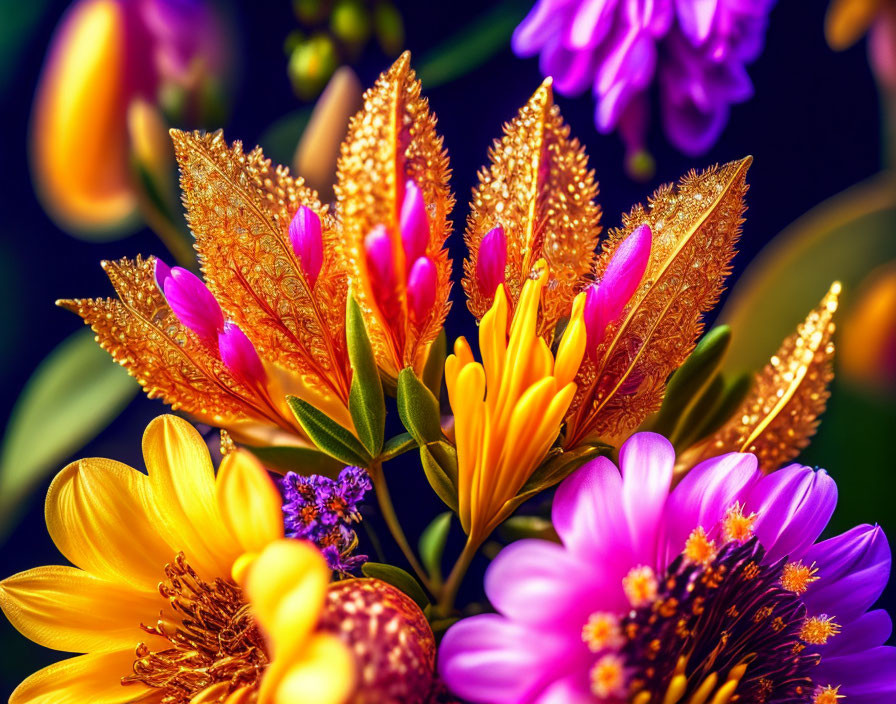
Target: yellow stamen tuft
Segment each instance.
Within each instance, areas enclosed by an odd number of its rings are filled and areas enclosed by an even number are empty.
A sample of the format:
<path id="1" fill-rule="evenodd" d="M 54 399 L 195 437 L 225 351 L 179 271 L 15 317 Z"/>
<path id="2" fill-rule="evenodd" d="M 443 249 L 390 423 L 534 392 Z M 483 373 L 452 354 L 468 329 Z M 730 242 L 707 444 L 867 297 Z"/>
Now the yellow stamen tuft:
<path id="1" fill-rule="evenodd" d="M 804 594 L 808 589 L 809 585 L 819 579 L 817 575 L 818 570 L 814 565 L 808 566 L 804 565 L 801 561 L 788 562 L 784 567 L 780 582 L 783 588 L 795 594 L 800 595 Z"/>
<path id="2" fill-rule="evenodd" d="M 582 638 L 592 652 L 598 652 L 608 647 L 613 647 L 621 641 L 621 632 L 618 619 L 613 613 L 599 612 L 591 615 L 582 630 Z"/>
<path id="3" fill-rule="evenodd" d="M 821 615 L 822 616 L 808 618 L 803 625 L 800 634 L 800 639 L 807 643 L 815 645 L 824 645 L 832 637 L 837 635 L 841 630 L 840 625 L 835 622 L 832 617 Z"/>
<path id="4" fill-rule="evenodd" d="M 615 655 L 606 655 L 598 660 L 592 669 L 590 675 L 592 693 L 601 698 L 607 698 L 613 696 L 620 696 L 624 693 L 626 681 L 623 660 Z"/>
<path id="5" fill-rule="evenodd" d="M 838 701 L 845 698 L 845 696 L 838 693 L 841 686 L 833 687 L 829 685 L 818 689 L 813 697 L 812 704 L 837 704 Z"/>
<path id="6" fill-rule="evenodd" d="M 689 536 L 686 542 L 684 553 L 685 558 L 691 563 L 705 565 L 712 561 L 716 554 L 715 545 L 715 541 L 709 539 L 705 531 L 702 527 L 697 527 Z"/>
<path id="7" fill-rule="evenodd" d="M 634 607 L 639 607 L 651 602 L 656 598 L 658 587 L 658 582 L 655 574 L 652 568 L 643 565 L 633 568 L 623 579 L 623 589 L 630 603 Z"/>
<path id="8" fill-rule="evenodd" d="M 743 512 L 744 506 L 739 502 L 735 502 L 727 511 L 723 520 L 723 535 L 726 542 L 737 541 L 744 542 L 750 539 L 753 535 L 753 526 L 758 516 L 755 512 L 745 516 Z"/>

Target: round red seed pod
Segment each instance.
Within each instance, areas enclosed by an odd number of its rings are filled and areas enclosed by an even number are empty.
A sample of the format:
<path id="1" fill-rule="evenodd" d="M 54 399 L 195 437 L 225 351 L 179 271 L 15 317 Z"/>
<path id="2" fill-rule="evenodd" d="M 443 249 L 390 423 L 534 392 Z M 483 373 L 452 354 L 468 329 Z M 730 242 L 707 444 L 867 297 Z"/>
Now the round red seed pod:
<path id="1" fill-rule="evenodd" d="M 358 688 L 350 704 L 427 704 L 433 691 L 436 648 L 435 640 L 425 616 L 415 602 L 395 587 L 377 579 L 348 579 L 330 584 L 319 628 L 337 635 L 350 647 L 356 658 L 358 666 Z"/>

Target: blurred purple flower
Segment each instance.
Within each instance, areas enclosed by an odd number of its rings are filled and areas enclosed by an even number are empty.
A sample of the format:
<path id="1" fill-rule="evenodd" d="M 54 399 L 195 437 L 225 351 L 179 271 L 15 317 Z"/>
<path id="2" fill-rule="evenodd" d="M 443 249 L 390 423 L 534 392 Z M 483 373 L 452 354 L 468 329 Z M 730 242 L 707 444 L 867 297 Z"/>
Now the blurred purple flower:
<path id="1" fill-rule="evenodd" d="M 705 152 L 715 142 L 728 119 L 729 105 L 749 99 L 753 89 L 744 67 L 761 53 L 768 16 L 775 0 L 539 0 L 516 30 L 511 43 L 519 56 L 540 55 L 541 72 L 554 77 L 556 89 L 564 95 L 577 95 L 590 86 L 596 99 L 595 124 L 603 134 L 618 128 L 626 145 L 629 167 L 644 154 L 649 119 L 649 92 L 654 81 L 658 83 L 663 126 L 670 141 L 681 151 L 693 156 Z"/>

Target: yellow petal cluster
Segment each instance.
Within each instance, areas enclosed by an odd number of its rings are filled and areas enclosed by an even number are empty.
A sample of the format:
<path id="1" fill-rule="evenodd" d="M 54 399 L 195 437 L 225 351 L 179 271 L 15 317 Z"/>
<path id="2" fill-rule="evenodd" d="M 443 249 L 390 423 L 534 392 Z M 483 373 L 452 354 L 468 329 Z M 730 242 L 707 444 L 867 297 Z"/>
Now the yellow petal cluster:
<path id="1" fill-rule="evenodd" d="M 537 334 L 539 307 L 543 289 L 549 273 L 543 261 L 535 266 L 536 276 L 525 282 L 508 331 L 509 306 L 503 286 L 498 287 L 491 309 L 482 317 L 479 334 L 482 363 L 475 362 L 469 345 L 463 337 L 458 339 L 445 367 L 449 400 L 454 414 L 458 461 L 459 512 L 463 526 L 472 539 L 483 538 L 506 516 L 507 506 L 545 457 L 557 437 L 576 388 L 573 382 L 584 354 L 586 339 L 583 317 L 584 296 L 579 295 L 574 302 L 571 319 L 559 344 L 555 358 L 545 340 Z"/>
<path id="2" fill-rule="evenodd" d="M 25 680 L 10 697 L 10 704 L 89 704 L 162 700 L 166 690 L 137 681 L 124 686 L 121 679 L 135 674 L 136 646 L 143 642 L 151 653 L 172 648 L 172 641 L 142 627 L 163 624 L 168 633 L 181 625 L 181 614 L 160 591 L 166 568 L 180 553 L 203 583 L 231 585 L 234 594 L 242 592 L 267 639 L 270 664 L 262 678 L 259 703 L 304 700 L 339 703 L 346 699 L 355 673 L 349 650 L 330 637 L 311 632 L 323 606 L 330 571 L 318 551 L 300 542 L 284 540 L 280 501 L 270 477 L 254 457 L 238 449 L 225 456 L 217 476 L 201 435 L 184 420 L 168 415 L 153 420 L 142 439 L 146 474 L 118 462 L 87 458 L 62 469 L 49 489 L 46 505 L 47 528 L 58 549 L 75 566 L 46 566 L 28 570 L 0 582 L 0 609 L 21 633 L 42 646 L 79 655 L 42 669 Z M 241 702 L 256 690 L 257 683 L 244 684 L 234 693 L 219 681 L 194 694 L 194 701 L 217 702 L 232 694 Z"/>

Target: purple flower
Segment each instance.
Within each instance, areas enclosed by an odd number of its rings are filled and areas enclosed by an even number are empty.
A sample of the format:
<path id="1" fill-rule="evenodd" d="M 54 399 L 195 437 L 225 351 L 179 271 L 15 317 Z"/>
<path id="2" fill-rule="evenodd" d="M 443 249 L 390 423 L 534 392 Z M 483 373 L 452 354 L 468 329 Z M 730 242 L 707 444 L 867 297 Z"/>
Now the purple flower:
<path id="1" fill-rule="evenodd" d="M 318 475 L 303 476 L 290 472 L 281 480 L 285 529 L 287 537 L 309 540 L 320 547 L 331 569 L 343 574 L 351 573 L 367 561 L 367 555 L 352 555 L 357 545 L 357 536 L 350 526 L 361 520 L 358 506 L 372 486 L 364 468 L 351 466 L 343 469 L 336 480 Z"/>
<path id="2" fill-rule="evenodd" d="M 733 453 L 704 461 L 670 491 L 675 458 L 671 444 L 658 434 L 638 433 L 620 448 L 621 472 L 603 456 L 585 465 L 561 484 L 553 504 L 553 523 L 563 544 L 527 539 L 509 545 L 490 566 L 485 579 L 485 591 L 498 613 L 464 619 L 449 630 L 441 645 L 440 668 L 445 682 L 464 699 L 492 704 L 581 704 L 610 701 L 642 701 L 689 701 L 701 685 L 707 690 L 699 701 L 727 701 L 734 692 L 742 702 L 814 702 L 843 700 L 865 704 L 891 700 L 896 694 L 896 648 L 883 646 L 891 631 L 891 620 L 883 610 L 869 611 L 888 581 L 891 553 L 880 527 L 866 525 L 816 543 L 834 510 L 838 491 L 826 472 L 794 464 L 768 476 L 761 473 L 754 455 Z"/>
<path id="3" fill-rule="evenodd" d="M 514 51 L 523 57 L 539 54 L 542 74 L 553 76 L 559 93 L 576 96 L 590 86 L 596 99 L 595 124 L 600 131 L 607 134 L 618 127 L 627 148 L 630 166 L 645 150 L 651 84 L 658 81 L 663 126 L 669 139 L 678 149 L 693 156 L 704 152 L 712 146 L 726 123 L 730 104 L 749 99 L 753 89 L 744 67 L 761 53 L 767 20 L 775 0 L 544 0 L 539 0 L 516 30 L 512 42 Z"/>

